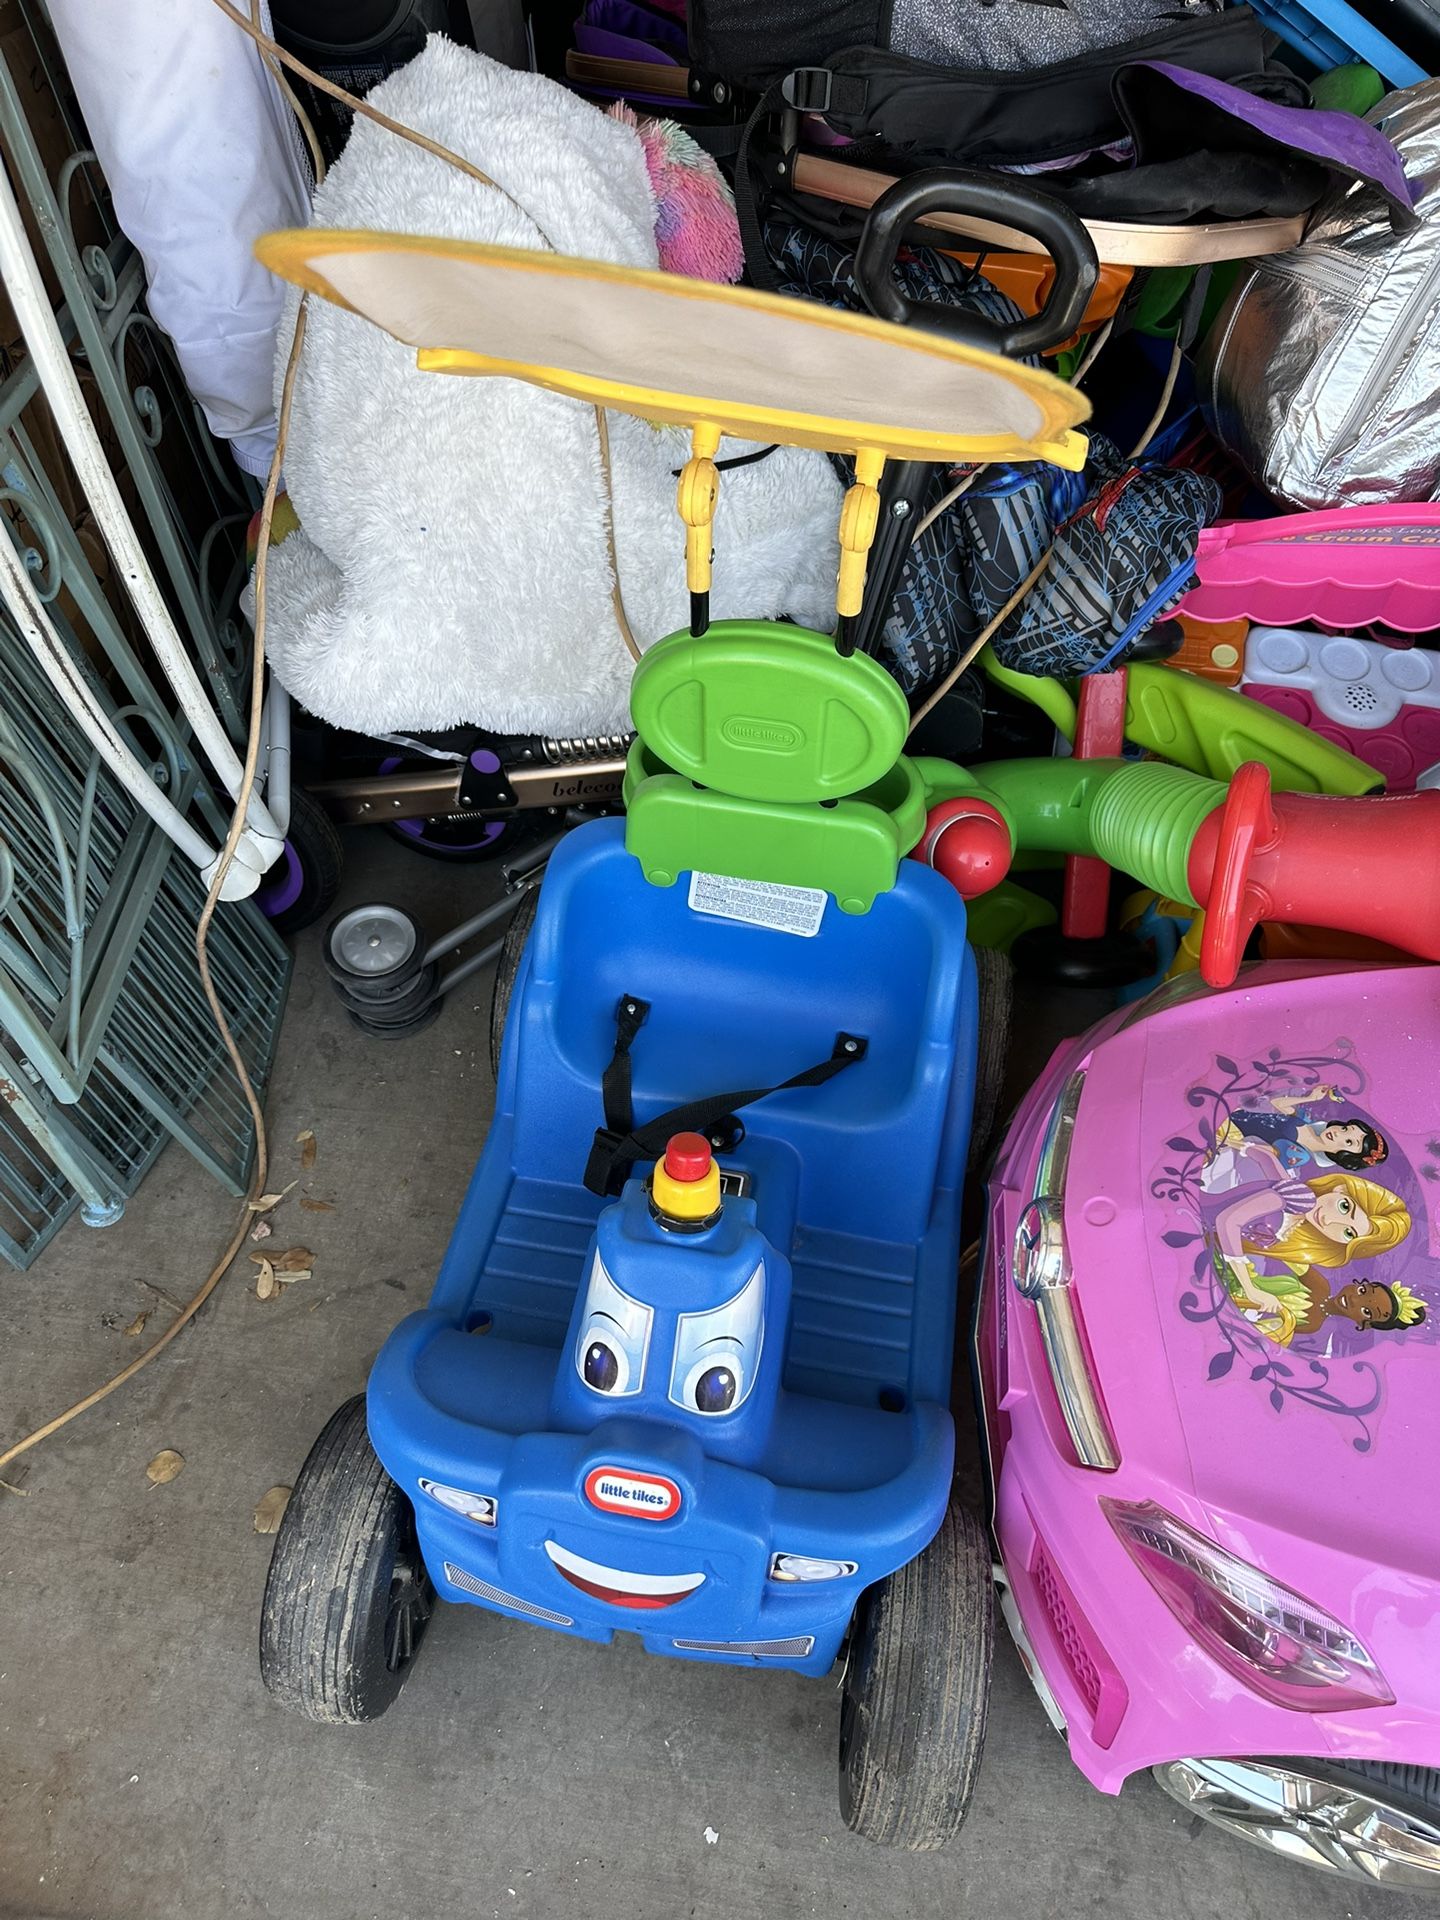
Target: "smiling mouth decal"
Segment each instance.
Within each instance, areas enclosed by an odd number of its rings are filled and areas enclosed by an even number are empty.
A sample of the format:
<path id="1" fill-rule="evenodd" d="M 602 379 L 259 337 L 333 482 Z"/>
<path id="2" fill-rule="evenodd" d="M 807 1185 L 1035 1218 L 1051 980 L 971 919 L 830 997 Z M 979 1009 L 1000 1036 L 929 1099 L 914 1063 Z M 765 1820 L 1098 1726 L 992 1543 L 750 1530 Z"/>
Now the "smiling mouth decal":
<path id="1" fill-rule="evenodd" d="M 704 1574 L 649 1575 L 610 1567 L 587 1559 L 548 1540 L 544 1542 L 545 1552 L 559 1571 L 573 1586 L 602 1602 L 637 1609 L 660 1609 L 678 1602 L 703 1585 Z"/>

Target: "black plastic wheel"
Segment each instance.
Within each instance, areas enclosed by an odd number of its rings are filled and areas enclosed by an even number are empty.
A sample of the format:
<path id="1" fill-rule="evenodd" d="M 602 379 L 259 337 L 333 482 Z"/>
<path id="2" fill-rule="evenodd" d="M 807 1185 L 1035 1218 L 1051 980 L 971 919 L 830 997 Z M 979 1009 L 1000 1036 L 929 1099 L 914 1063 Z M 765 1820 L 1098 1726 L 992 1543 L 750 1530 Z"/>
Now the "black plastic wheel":
<path id="1" fill-rule="evenodd" d="M 507 926 L 502 949 L 496 963 L 490 1017 L 490 1055 L 492 1074 L 498 1077 L 505 1025 L 522 954 L 537 912 L 540 887 L 530 888 L 521 899 Z"/>
<path id="2" fill-rule="evenodd" d="M 934 1540 L 917 1558 L 866 1592 L 857 1608 L 842 1693 L 839 1753 L 839 1793 L 842 1816 L 850 1830 L 880 1844 L 913 1850 L 941 1848 L 959 1829 L 970 1801 L 983 1749 L 993 1644 L 993 1596 L 991 1558 L 986 1532 L 974 1514 L 952 1504 Z"/>
<path id="3" fill-rule="evenodd" d="M 411 1504 L 383 1469 L 368 1439 L 363 1395 L 340 1407 L 321 1433 L 299 1473 L 276 1538 L 263 1603 L 260 1637 L 260 1667 L 265 1686 L 278 1700 L 312 1720 L 351 1725 L 376 1718 L 390 1705 L 407 1675 L 433 1609 L 434 1595 L 418 1546 Z"/>
<path id="4" fill-rule="evenodd" d="M 1293 1863 L 1319 1869 L 1332 1879 L 1373 1888 L 1440 1890 L 1440 1774 L 1433 1769 L 1404 1763 L 1340 1759 L 1258 1757 L 1254 1759 L 1180 1759 L 1152 1767 L 1155 1782 L 1187 1812 Z"/>
<path id="5" fill-rule="evenodd" d="M 344 865 L 344 848 L 337 828 L 320 805 L 299 787 L 292 789 L 290 821 L 282 857 L 257 891 L 256 902 L 279 934 L 291 935 L 314 923 L 331 907 L 340 889 Z"/>
<path id="6" fill-rule="evenodd" d="M 388 822 L 385 831 L 400 844 L 431 859 L 458 864 L 473 864 L 508 858 L 555 829 L 555 819 L 542 808 L 497 815 L 454 813 L 422 819 Z"/>
<path id="7" fill-rule="evenodd" d="M 408 912 L 390 902 L 376 901 L 352 908 L 332 920 L 323 939 L 322 961 L 331 980 L 345 998 L 386 1000 L 409 985 L 422 970 L 426 943 L 420 926 Z"/>
<path id="8" fill-rule="evenodd" d="M 974 948 L 978 980 L 978 1010 L 976 1040 L 975 1088 L 966 1168 L 973 1171 L 984 1163 L 993 1143 L 1003 1095 L 1009 1053 L 1013 1000 L 1014 970 L 1007 954 L 997 949 Z"/>
<path id="9" fill-rule="evenodd" d="M 1025 978 L 1057 982 L 1077 988 L 1118 988 L 1144 979 L 1154 972 L 1155 960 L 1151 947 L 1125 932 L 1110 932 L 1097 939 L 1070 939 L 1061 934 L 1057 926 L 1036 927 L 1018 937 L 1011 950 L 1016 972 Z"/>
<path id="10" fill-rule="evenodd" d="M 433 963 L 421 971 L 400 993 L 385 1001 L 354 997 L 337 987 L 337 991 L 345 1004 L 348 1018 L 355 1027 L 373 1038 L 388 1039 L 409 1037 L 431 1024 L 439 1016 L 445 997 L 434 992 L 440 969 Z"/>

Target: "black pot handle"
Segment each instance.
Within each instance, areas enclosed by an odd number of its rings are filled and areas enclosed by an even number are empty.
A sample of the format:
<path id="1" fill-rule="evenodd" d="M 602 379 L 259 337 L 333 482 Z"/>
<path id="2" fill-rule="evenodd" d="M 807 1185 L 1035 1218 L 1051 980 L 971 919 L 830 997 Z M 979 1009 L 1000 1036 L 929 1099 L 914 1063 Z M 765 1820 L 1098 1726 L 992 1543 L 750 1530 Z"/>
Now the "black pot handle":
<path id="1" fill-rule="evenodd" d="M 867 214 L 855 253 L 854 278 L 870 312 L 888 321 L 942 334 L 963 343 L 1013 358 L 1063 343 L 1077 331 L 1098 280 L 1099 266 L 1095 245 L 1081 221 L 1062 203 L 1015 182 L 961 168 L 934 168 L 898 180 L 878 198 Z M 1040 242 L 1054 263 L 1054 278 L 1047 298 L 1039 313 L 1007 327 L 940 302 L 911 300 L 897 287 L 892 270 L 904 233 L 921 216 L 937 212 L 977 217 L 1010 226 Z"/>

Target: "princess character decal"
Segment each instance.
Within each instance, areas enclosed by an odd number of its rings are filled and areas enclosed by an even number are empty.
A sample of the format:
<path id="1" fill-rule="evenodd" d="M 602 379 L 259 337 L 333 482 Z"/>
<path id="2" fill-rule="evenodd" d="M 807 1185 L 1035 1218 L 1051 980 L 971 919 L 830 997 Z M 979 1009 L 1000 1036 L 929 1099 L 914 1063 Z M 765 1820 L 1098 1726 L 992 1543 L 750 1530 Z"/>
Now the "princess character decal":
<path id="1" fill-rule="evenodd" d="M 1323 1272 L 1382 1254 L 1398 1246 L 1411 1231 L 1411 1212 L 1398 1195 L 1370 1179 L 1343 1170 L 1296 1179 L 1274 1146 L 1247 1137 L 1242 1147 L 1221 1149 L 1208 1173 L 1201 1199 L 1202 1217 L 1218 1271 L 1232 1299 L 1262 1333 L 1280 1345 L 1288 1345 L 1297 1333 L 1314 1333 L 1335 1315 L 1372 1331 L 1405 1330 L 1424 1319 L 1424 1306 L 1405 1286 L 1359 1277 L 1333 1292 Z"/>

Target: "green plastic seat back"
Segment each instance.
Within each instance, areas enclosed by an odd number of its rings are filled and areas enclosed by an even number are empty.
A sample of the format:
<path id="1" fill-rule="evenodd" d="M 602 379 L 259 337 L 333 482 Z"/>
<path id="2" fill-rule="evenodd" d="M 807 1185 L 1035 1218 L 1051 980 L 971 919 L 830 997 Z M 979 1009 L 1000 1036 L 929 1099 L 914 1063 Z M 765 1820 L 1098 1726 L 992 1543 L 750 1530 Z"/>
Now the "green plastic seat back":
<path id="1" fill-rule="evenodd" d="M 839 656 L 830 637 L 787 624 L 739 620 L 715 623 L 701 639 L 679 632 L 655 644 L 635 667 L 631 688 L 632 719 L 641 739 L 670 768 L 709 789 L 746 800 L 808 802 L 843 798 L 865 789 L 889 772 L 903 751 L 909 723 L 908 704 L 896 683 L 875 660 L 865 655 Z"/>

